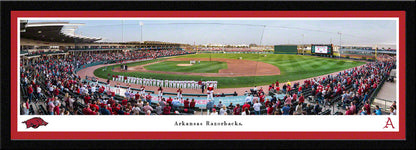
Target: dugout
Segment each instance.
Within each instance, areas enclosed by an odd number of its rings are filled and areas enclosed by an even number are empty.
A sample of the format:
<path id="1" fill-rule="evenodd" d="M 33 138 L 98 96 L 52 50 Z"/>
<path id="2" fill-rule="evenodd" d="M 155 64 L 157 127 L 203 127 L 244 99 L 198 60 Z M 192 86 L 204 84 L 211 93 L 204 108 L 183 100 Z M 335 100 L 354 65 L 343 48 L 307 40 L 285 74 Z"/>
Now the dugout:
<path id="1" fill-rule="evenodd" d="M 298 46 L 296 45 L 275 45 L 274 48 L 274 54 L 297 54 L 298 48 Z"/>

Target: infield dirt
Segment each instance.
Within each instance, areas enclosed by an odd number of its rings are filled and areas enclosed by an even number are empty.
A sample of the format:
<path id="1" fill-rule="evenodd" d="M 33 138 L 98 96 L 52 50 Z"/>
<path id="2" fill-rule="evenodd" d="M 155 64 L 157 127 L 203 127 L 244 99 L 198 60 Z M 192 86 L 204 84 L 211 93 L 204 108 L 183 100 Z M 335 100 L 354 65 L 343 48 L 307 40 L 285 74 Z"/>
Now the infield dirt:
<path id="1" fill-rule="evenodd" d="M 143 65 L 134 66 L 128 68 L 127 72 L 142 72 L 159 73 L 164 74 L 187 75 L 194 75 L 212 77 L 227 77 L 250 76 L 261 76 L 280 75 L 280 71 L 278 67 L 267 63 L 255 61 L 248 60 L 244 60 L 219 58 L 173 58 L 156 62 Z M 155 71 L 145 69 L 144 66 L 150 65 L 164 61 L 191 61 L 189 60 L 202 61 L 215 61 L 226 62 L 228 67 L 227 69 L 223 69 L 219 70 L 219 73 L 197 73 L 177 72 Z M 116 68 L 113 72 L 121 72 L 121 68 Z"/>

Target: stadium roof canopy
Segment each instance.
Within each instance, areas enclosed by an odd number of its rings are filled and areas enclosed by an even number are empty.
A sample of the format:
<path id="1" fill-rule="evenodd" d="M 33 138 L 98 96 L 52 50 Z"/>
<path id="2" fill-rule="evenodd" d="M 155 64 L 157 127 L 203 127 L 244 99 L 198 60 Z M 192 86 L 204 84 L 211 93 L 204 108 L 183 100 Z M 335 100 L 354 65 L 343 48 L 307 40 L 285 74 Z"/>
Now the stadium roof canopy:
<path id="1" fill-rule="evenodd" d="M 20 26 L 20 37 L 23 38 L 38 40 L 50 42 L 74 43 L 92 43 L 96 41 L 101 40 L 101 38 L 89 37 L 78 35 L 75 34 L 75 29 L 80 25 L 84 25 L 82 24 L 71 24 L 67 22 L 45 22 L 29 23 L 26 21 L 21 21 Z"/>

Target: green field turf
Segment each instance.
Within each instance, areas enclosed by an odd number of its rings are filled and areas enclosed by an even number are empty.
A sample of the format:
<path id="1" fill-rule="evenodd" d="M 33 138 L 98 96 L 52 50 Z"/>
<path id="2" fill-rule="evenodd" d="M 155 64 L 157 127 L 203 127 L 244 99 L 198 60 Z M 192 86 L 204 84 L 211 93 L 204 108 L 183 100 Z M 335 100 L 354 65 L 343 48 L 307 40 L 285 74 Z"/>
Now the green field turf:
<path id="1" fill-rule="evenodd" d="M 281 71 L 281 75 L 267 76 L 234 77 L 207 77 L 201 76 L 181 75 L 161 74 L 142 72 L 127 72 L 123 73 L 119 72 L 113 72 L 110 70 L 104 70 L 100 68 L 94 71 L 95 75 L 102 78 L 107 78 L 107 74 L 116 74 L 128 76 L 134 76 L 138 77 L 159 79 L 176 80 L 214 80 L 219 82 L 218 88 L 227 88 L 248 87 L 271 84 L 277 80 L 281 82 L 291 81 L 308 78 L 331 73 L 343 70 L 364 64 L 364 62 L 344 60 L 333 58 L 328 58 L 297 55 L 275 54 L 267 54 L 266 58 L 264 54 L 194 54 L 179 56 L 176 58 L 220 58 L 237 59 L 240 57 L 247 60 L 259 61 L 271 64 L 278 67 Z M 155 62 L 154 60 L 143 62 L 139 62 L 128 64 L 131 66 Z"/>
<path id="2" fill-rule="evenodd" d="M 179 64 L 189 64 L 189 61 L 166 61 L 162 62 L 146 66 L 144 66 L 145 69 L 150 70 L 158 71 L 177 72 L 185 72 L 204 73 L 218 73 L 220 69 L 227 69 L 227 64 L 226 62 L 212 61 L 200 61 L 200 64 L 197 62 L 191 66 L 176 66 Z"/>

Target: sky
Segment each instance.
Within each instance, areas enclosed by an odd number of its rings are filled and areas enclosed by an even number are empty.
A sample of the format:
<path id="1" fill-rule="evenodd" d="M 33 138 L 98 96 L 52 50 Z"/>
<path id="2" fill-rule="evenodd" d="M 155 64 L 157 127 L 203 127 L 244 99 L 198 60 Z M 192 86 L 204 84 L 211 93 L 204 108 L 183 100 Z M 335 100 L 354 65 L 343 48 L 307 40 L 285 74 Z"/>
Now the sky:
<path id="1" fill-rule="evenodd" d="M 304 20 L 231 20 L 142 20 L 58 20 L 29 20 L 29 22 L 55 22 L 84 23 L 75 30 L 75 34 L 90 37 L 101 37 L 103 42 L 153 41 L 158 41 L 189 44 L 228 44 L 232 45 L 245 44 L 269 45 L 286 44 L 327 44 L 331 43 L 337 45 L 355 45 L 395 45 L 396 41 L 396 20 L 312 20 L 310 19 Z M 142 30 L 139 22 L 143 23 Z M 141 30 L 143 35 L 141 40 Z M 341 37 L 338 33 L 341 32 Z"/>

